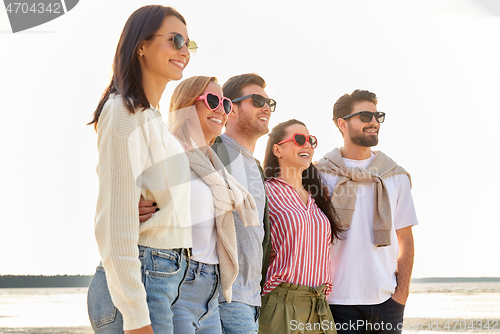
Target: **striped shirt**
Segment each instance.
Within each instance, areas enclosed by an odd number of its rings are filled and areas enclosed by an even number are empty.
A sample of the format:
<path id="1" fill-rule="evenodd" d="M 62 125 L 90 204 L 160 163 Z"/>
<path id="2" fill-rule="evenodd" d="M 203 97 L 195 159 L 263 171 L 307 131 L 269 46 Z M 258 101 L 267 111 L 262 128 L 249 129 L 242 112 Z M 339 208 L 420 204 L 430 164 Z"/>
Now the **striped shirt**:
<path id="1" fill-rule="evenodd" d="M 269 214 L 271 233 L 272 251 L 277 255 L 270 262 L 263 291 L 263 295 L 267 294 L 283 282 L 315 287 L 326 284 L 325 295 L 329 295 L 332 290 L 331 264 L 330 260 L 331 228 L 329 220 L 317 205 L 310 193 L 306 206 L 294 188 L 281 179 L 272 178 L 266 181 L 266 186 L 269 203 Z"/>

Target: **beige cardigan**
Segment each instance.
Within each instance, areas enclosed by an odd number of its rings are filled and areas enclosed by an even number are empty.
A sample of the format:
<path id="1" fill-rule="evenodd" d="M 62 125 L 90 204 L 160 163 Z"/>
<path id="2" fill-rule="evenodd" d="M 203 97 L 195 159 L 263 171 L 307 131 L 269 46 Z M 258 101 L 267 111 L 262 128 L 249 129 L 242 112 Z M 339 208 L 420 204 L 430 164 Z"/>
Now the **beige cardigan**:
<path id="1" fill-rule="evenodd" d="M 138 258 L 138 245 L 162 249 L 183 248 L 192 247 L 190 224 L 191 220 L 190 207 L 190 172 L 188 160 L 181 145 L 168 131 L 158 110 L 151 108 L 131 114 L 124 106 L 121 96 L 112 94 L 105 104 L 98 122 L 98 146 L 99 160 L 97 170 L 99 178 L 99 193 L 95 221 L 95 234 L 106 275 L 109 290 L 114 304 L 123 315 L 124 330 L 139 328 L 150 324 L 149 313 L 144 285 L 141 280 L 141 264 Z M 154 200 L 161 210 L 145 223 L 139 225 L 138 203 L 142 194 L 147 200 Z"/>
<path id="2" fill-rule="evenodd" d="M 359 183 L 366 182 L 374 183 L 374 203 L 373 222 L 374 244 L 378 247 L 383 247 L 391 245 L 392 218 L 389 195 L 383 179 L 399 174 L 406 174 L 410 180 L 411 185 L 411 177 L 404 169 L 381 151 L 374 152 L 376 156 L 367 168 L 354 168 L 346 166 L 341 154 L 341 150 L 336 148 L 324 156 L 315 166 L 321 172 L 338 176 L 338 180 L 331 198 L 331 201 L 339 217 L 341 225 L 345 229 L 349 228 L 351 224 L 357 197 L 357 188 Z"/>
<path id="3" fill-rule="evenodd" d="M 237 247 L 237 239 L 235 225 L 233 215 L 233 211 L 238 211 L 244 226 L 259 226 L 259 221 L 257 209 L 254 199 L 247 189 L 240 185 L 236 179 L 230 174 L 229 174 L 217 155 L 209 146 L 207 149 L 208 157 L 203 154 L 200 149 L 195 148 L 186 152 L 192 169 L 202 179 L 212 192 L 215 210 L 215 218 L 217 233 L 217 246 L 220 269 L 220 286 L 222 294 L 229 304 L 232 300 L 232 286 L 237 277 L 239 270 Z"/>

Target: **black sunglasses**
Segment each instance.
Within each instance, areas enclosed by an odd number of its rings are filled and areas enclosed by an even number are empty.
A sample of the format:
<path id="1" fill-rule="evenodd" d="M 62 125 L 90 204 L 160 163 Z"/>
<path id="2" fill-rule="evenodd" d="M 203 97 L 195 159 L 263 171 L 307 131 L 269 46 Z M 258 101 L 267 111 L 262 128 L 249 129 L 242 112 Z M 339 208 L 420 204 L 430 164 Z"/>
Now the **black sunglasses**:
<path id="1" fill-rule="evenodd" d="M 374 116 L 376 120 L 379 123 L 383 123 L 385 119 L 385 113 L 383 112 L 377 112 L 361 111 L 341 118 L 345 120 L 355 116 L 360 115 L 360 120 L 365 123 L 367 123 L 371 121 Z"/>
<path id="2" fill-rule="evenodd" d="M 270 108 L 270 112 L 274 112 L 276 108 L 276 101 L 272 99 L 265 98 L 264 96 L 257 94 L 249 94 L 232 100 L 233 103 L 236 103 L 251 97 L 253 101 L 253 105 L 258 108 L 261 108 L 267 103 Z"/>
<path id="3" fill-rule="evenodd" d="M 195 56 L 198 47 L 196 42 L 189 40 L 185 43 L 184 37 L 180 34 L 176 33 L 178 34 L 173 35 L 172 39 L 170 39 L 173 45 L 175 50 L 180 50 L 185 44 L 191 56 Z M 151 35 L 154 36 L 165 36 L 170 34 L 165 34 L 163 35 Z"/>

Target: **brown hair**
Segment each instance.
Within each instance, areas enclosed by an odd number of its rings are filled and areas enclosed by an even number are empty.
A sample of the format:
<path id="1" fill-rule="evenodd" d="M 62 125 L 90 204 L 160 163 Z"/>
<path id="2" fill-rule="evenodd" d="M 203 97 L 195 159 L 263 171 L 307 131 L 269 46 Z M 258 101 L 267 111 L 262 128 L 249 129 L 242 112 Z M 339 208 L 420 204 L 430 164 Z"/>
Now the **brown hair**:
<path id="1" fill-rule="evenodd" d="M 333 119 L 337 127 L 339 127 L 337 122 L 339 118 L 342 118 L 348 115 L 353 111 L 354 105 L 356 103 L 365 101 L 374 103 L 376 106 L 378 101 L 375 93 L 370 92 L 366 90 L 358 90 L 360 89 L 354 91 L 350 94 L 345 94 L 338 99 L 335 103 L 333 109 Z"/>
<path id="2" fill-rule="evenodd" d="M 249 86 L 247 85 L 255 84 L 259 86 L 264 89 L 266 86 L 265 80 L 257 74 L 253 73 L 248 73 L 250 74 L 245 74 L 234 76 L 227 80 L 224 84 L 222 88 L 225 97 L 229 98 L 229 99 L 233 100 L 243 95 L 242 91 L 244 87 Z"/>
<path id="3" fill-rule="evenodd" d="M 320 174 L 312 162 L 309 167 L 302 172 L 302 185 L 311 195 L 314 199 L 316 204 L 327 217 L 331 225 L 332 243 L 337 239 L 343 239 L 342 234 L 343 230 L 338 217 L 330 200 L 327 188 L 323 182 Z M 305 127 L 304 123 L 295 119 L 291 119 L 275 126 L 270 133 L 266 148 L 264 162 L 264 175 L 266 179 L 279 176 L 281 169 L 279 165 L 278 159 L 273 152 L 273 146 L 281 141 L 285 138 L 287 128 L 293 125 L 298 124 Z"/>
<path id="4" fill-rule="evenodd" d="M 142 84 L 142 75 L 137 53 L 139 45 L 145 40 L 151 39 L 155 33 L 161 26 L 165 17 L 172 15 L 178 18 L 186 25 L 186 21 L 182 15 L 172 7 L 167 7 L 159 5 L 152 5 L 139 8 L 129 17 L 122 31 L 116 50 L 112 67 L 113 76 L 109 85 L 104 91 L 93 115 L 93 120 L 86 125 L 94 124 L 94 128 L 97 132 L 97 125 L 99 117 L 106 102 L 111 94 L 116 93 L 122 94 L 123 102 L 130 113 L 135 113 L 136 109 L 144 110 L 151 106 L 145 94 Z"/>
<path id="5" fill-rule="evenodd" d="M 203 94 L 204 91 L 210 82 L 218 83 L 217 77 L 195 76 L 184 80 L 175 88 L 170 101 L 169 111 L 170 113 L 168 123 L 172 133 L 184 142 L 189 142 L 189 135 L 184 125 L 186 121 L 186 116 L 189 111 L 189 107 L 194 105 L 196 98 Z"/>

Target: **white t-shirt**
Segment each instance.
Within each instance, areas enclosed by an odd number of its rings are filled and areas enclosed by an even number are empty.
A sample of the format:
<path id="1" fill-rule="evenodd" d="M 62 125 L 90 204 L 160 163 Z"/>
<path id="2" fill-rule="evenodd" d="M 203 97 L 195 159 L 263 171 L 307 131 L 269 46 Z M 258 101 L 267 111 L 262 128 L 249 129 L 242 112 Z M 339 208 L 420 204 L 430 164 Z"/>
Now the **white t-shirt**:
<path id="1" fill-rule="evenodd" d="M 386 247 L 378 247 L 374 246 L 373 225 L 374 197 L 374 182 L 359 183 L 357 190 L 357 197 L 351 225 L 349 229 L 344 235 L 345 239 L 334 243 L 330 248 L 333 274 L 333 290 L 327 299 L 329 304 L 352 305 L 370 305 L 379 304 L 387 300 L 394 292 L 397 284 L 395 275 L 399 248 L 396 230 L 418 224 L 410 188 L 410 182 L 408 176 L 403 173 L 383 179 L 389 194 L 392 217 L 391 245 Z M 364 160 L 354 160 L 343 158 L 347 167 L 354 167 L 367 168 L 376 155 L 372 153 L 371 158 Z M 332 194 L 339 177 L 329 174 L 321 174 Z"/>
<path id="2" fill-rule="evenodd" d="M 218 264 L 217 241 L 217 235 L 215 221 L 215 211 L 212 193 L 210 189 L 200 177 L 191 169 L 191 205 L 192 235 L 193 244 L 192 253 L 192 259 L 199 262 L 210 264 Z"/>

